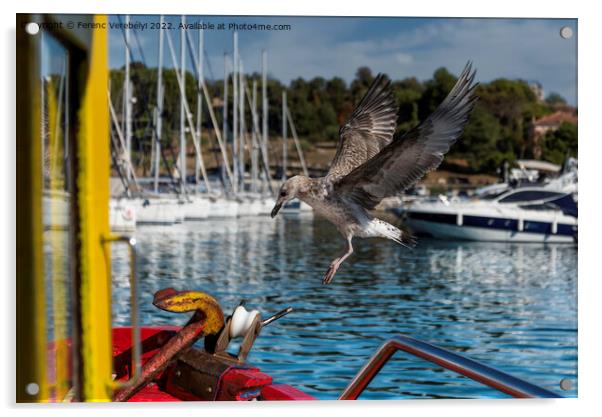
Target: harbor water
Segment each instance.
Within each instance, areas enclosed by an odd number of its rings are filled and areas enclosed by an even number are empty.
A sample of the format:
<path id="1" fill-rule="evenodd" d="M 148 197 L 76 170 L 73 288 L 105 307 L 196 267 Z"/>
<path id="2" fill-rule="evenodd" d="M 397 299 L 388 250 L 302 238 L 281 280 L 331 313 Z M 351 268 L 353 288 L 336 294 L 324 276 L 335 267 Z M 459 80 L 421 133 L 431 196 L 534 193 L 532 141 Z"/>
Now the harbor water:
<path id="1" fill-rule="evenodd" d="M 140 284 L 141 321 L 145 325 L 183 324 L 189 317 L 160 311 L 151 304 L 154 292 L 165 287 L 204 291 L 217 298 L 227 316 L 243 298 L 248 309 L 259 309 L 264 318 L 288 306 L 294 309 L 291 314 L 263 329 L 247 361 L 273 377 L 276 383 L 290 384 L 320 399 L 336 399 L 357 372 L 382 343 L 396 334 L 405 334 L 463 354 L 569 397 L 577 397 L 577 247 L 572 245 L 511 244 L 475 242 L 447 242 L 422 239 L 412 251 L 389 241 L 374 239 L 355 239 L 355 254 L 339 269 L 331 285 L 323 286 L 320 281 L 330 262 L 344 249 L 344 241 L 329 223 L 309 216 L 279 217 L 273 220 L 267 216 L 185 223 L 173 226 L 139 227 L 136 233 L 138 248 L 137 272 Z M 398 351 L 359 399 L 460 398 L 506 398 L 503 394 L 417 358 Z M 125 248 L 117 246 L 113 250 L 113 325 L 129 325 L 128 257 Z M 560 390 L 561 379 L 568 381 L 569 390 Z"/>

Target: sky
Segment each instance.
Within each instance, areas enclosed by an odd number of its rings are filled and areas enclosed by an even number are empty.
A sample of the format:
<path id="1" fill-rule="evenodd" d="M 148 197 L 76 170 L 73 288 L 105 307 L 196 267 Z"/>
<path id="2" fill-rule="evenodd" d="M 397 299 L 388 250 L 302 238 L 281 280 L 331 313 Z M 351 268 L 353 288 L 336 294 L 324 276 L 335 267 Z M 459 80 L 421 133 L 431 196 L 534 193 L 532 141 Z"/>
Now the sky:
<path id="1" fill-rule="evenodd" d="M 287 83 L 298 77 L 308 79 L 318 76 L 329 78 L 339 76 L 348 82 L 353 79 L 358 67 L 367 66 L 375 73 L 383 72 L 393 79 L 415 77 L 421 80 L 429 79 L 437 68 L 444 67 L 457 75 L 470 59 L 477 69 L 477 81 L 486 82 L 499 78 L 522 79 L 541 83 L 546 95 L 556 91 L 574 106 L 577 102 L 577 19 L 502 19 L 366 17 L 275 17 L 186 16 L 187 23 L 207 23 L 216 27 L 204 31 L 205 47 L 205 76 L 209 79 L 223 79 L 225 54 L 233 55 L 233 30 L 229 24 L 269 24 L 290 25 L 290 30 L 271 31 L 263 30 L 238 30 L 239 48 L 245 72 L 259 71 L 261 67 L 261 50 L 268 51 L 268 75 Z M 159 22 L 159 16 L 131 16 L 131 22 L 149 25 L 130 31 L 134 60 L 140 60 L 143 53 L 145 63 L 152 68 L 158 65 L 159 30 L 151 29 L 150 24 Z M 115 69 L 124 65 L 125 46 L 122 29 L 109 29 L 110 66 Z M 165 21 L 171 23 L 173 29 L 164 31 L 171 36 L 179 66 L 180 16 L 166 16 Z M 565 26 L 572 28 L 573 38 L 565 39 L 560 36 L 560 29 Z M 164 57 L 164 67 L 173 67 L 166 39 Z M 198 42 L 198 29 L 189 29 L 192 43 Z M 126 22 L 124 16 L 110 16 L 110 23 Z M 187 69 L 192 70 L 190 55 L 186 55 Z M 224 29 L 217 28 L 220 23 L 226 24 Z"/>

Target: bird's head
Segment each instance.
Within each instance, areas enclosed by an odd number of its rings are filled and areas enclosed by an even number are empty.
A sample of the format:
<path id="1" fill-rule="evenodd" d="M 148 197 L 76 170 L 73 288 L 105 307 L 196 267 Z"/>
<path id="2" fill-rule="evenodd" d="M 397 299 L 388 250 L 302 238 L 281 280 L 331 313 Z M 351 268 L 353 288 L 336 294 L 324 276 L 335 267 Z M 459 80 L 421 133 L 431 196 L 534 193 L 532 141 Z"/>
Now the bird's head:
<path id="1" fill-rule="evenodd" d="M 294 176 L 289 179 L 283 183 L 279 191 L 276 203 L 271 213 L 271 217 L 274 218 L 284 204 L 293 199 L 296 198 L 309 178 L 301 176 Z"/>

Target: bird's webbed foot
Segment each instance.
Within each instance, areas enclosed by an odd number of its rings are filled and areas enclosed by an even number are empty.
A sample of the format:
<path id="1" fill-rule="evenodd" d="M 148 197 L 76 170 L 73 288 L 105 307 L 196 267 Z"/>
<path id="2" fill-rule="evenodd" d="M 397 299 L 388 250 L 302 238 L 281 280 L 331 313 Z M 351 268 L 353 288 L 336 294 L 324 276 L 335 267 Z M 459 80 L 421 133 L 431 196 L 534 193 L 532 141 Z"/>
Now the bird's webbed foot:
<path id="1" fill-rule="evenodd" d="M 334 263 L 332 263 L 329 268 L 324 277 L 322 283 L 324 285 L 326 285 L 330 283 L 334 277 L 338 269 L 338 264 Z"/>
<path id="2" fill-rule="evenodd" d="M 348 235 L 347 238 L 347 242 L 348 244 L 346 252 L 339 258 L 334 259 L 331 263 L 329 268 L 324 277 L 322 282 L 325 286 L 331 282 L 339 267 L 353 252 L 353 248 L 351 243 L 352 235 Z"/>

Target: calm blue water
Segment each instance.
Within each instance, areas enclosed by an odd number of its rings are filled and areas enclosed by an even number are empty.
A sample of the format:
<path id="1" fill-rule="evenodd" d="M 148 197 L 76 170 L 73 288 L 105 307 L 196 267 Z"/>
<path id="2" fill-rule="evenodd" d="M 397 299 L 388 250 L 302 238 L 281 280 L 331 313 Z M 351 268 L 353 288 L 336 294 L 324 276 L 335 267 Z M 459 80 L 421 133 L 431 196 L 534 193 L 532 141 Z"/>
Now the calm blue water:
<path id="1" fill-rule="evenodd" d="M 570 245 L 511 244 L 444 242 L 422 239 L 413 251 L 384 240 L 355 240 L 355 254 L 341 267 L 331 286 L 322 286 L 321 279 L 331 260 L 341 252 L 344 242 L 331 225 L 319 219 L 292 217 L 272 220 L 267 217 L 193 223 L 164 227 L 140 227 L 136 234 L 139 244 L 138 272 L 141 285 L 142 320 L 145 325 L 183 324 L 187 317 L 160 311 L 151 305 L 153 292 L 165 287 L 202 290 L 216 297 L 228 315 L 243 297 L 249 308 L 257 308 L 266 317 L 288 306 L 295 308 L 293 313 L 264 329 L 249 357 L 249 361 L 274 377 L 275 382 L 291 384 L 321 399 L 336 399 L 363 364 L 384 341 L 397 334 L 403 333 L 464 354 L 567 396 L 577 396 L 577 248 Z M 397 353 L 363 394 L 362 399 L 445 398 L 500 398 L 505 396 L 470 380 L 403 353 Z M 129 290 L 125 249 L 114 249 L 114 325 L 128 325 Z M 562 393 L 558 382 L 567 377 L 573 387 Z"/>

